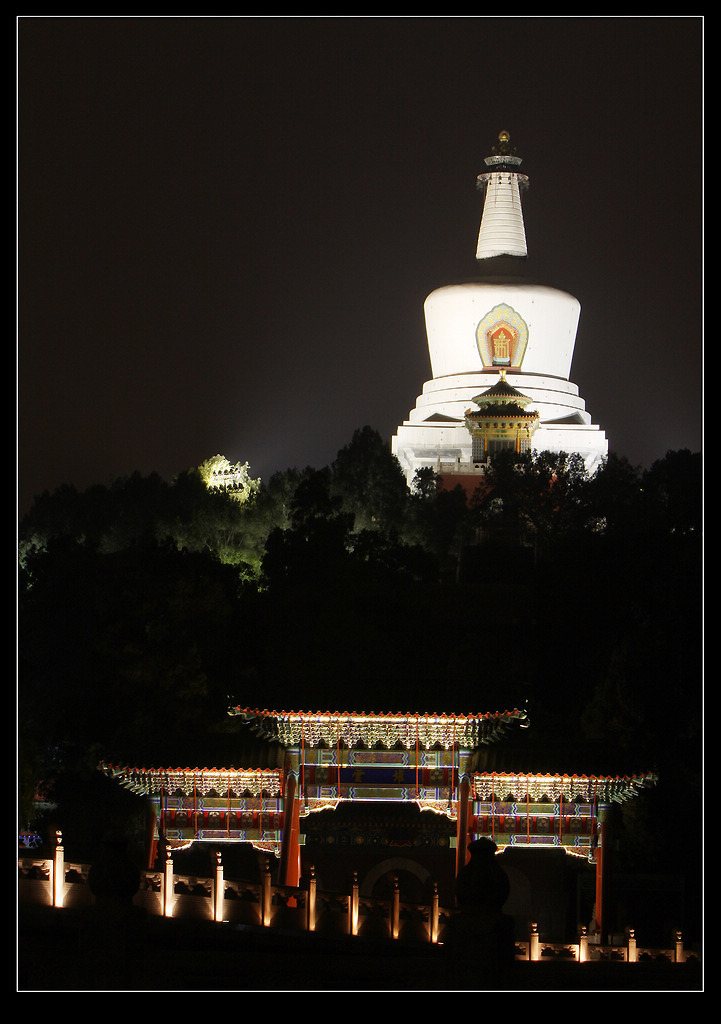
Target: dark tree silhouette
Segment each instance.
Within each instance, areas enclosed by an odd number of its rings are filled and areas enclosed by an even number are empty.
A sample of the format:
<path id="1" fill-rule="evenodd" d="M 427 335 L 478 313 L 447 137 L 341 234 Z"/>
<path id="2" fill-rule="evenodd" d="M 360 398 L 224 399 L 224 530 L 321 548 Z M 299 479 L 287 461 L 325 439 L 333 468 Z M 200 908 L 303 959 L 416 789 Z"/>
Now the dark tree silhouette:
<path id="1" fill-rule="evenodd" d="M 367 427 L 357 431 L 330 467 L 277 472 L 244 504 L 208 490 L 193 469 L 169 483 L 139 474 L 80 493 L 70 486 L 40 497 L 20 525 L 19 653 L 18 710 L 22 825 L 27 823 L 36 779 L 52 782 L 62 798 L 97 792 L 90 778 L 100 758 L 162 763 L 216 760 L 234 738 L 226 711 L 233 698 L 246 705 L 393 711 L 499 711 L 528 698 L 532 725 L 550 753 L 572 743 L 599 744 L 633 770 L 659 768 L 663 782 L 626 815 L 628 850 L 642 850 L 654 828 L 653 849 L 673 856 L 654 801 L 678 802 L 699 814 L 701 691 L 701 455 L 674 451 L 645 471 L 612 454 L 594 477 L 587 479 L 573 458 L 545 455 L 492 461 L 474 501 L 461 489 L 438 489 L 433 471 L 420 473 L 411 491 L 379 435 Z"/>

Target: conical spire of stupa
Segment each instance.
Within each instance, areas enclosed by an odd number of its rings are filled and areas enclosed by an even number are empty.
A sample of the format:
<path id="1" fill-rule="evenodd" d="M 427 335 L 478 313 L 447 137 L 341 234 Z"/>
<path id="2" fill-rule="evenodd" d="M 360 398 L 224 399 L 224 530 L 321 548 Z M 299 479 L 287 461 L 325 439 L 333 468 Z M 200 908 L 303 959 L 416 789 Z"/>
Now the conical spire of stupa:
<path id="1" fill-rule="evenodd" d="M 493 147 L 491 156 L 485 158 L 486 171 L 478 175 L 477 187 L 484 192 L 484 204 L 475 259 L 479 261 L 499 256 L 525 257 L 527 253 L 525 229 L 520 194 L 528 185 L 528 177 L 520 172 L 521 161 L 510 144 L 510 137 L 508 131 L 500 131 L 498 138 L 498 145 Z"/>

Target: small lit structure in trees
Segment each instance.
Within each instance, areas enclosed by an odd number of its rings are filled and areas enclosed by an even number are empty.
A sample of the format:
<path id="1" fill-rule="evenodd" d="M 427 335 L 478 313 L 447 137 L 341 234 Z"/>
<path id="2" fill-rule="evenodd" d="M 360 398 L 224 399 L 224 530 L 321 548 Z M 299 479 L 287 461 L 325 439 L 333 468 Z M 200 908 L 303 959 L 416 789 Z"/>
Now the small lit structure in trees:
<path id="1" fill-rule="evenodd" d="M 227 458 L 221 455 L 216 455 L 202 462 L 198 469 L 209 491 L 223 491 L 240 501 L 246 501 L 257 491 L 260 485 L 260 479 L 250 477 L 249 462 L 231 464 Z"/>

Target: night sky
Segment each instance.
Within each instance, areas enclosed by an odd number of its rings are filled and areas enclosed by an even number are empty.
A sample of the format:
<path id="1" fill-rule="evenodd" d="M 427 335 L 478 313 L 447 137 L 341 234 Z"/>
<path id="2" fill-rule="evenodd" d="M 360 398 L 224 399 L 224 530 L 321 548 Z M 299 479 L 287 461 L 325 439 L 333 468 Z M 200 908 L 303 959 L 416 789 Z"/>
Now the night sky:
<path id="1" fill-rule="evenodd" d="M 18 27 L 18 333 L 17 352 L 18 502 L 21 515 L 38 493 L 70 482 L 79 488 L 153 470 L 167 480 L 216 453 L 250 465 L 252 475 L 266 478 L 277 469 L 327 466 L 360 425 L 371 424 L 389 441 L 430 376 L 423 301 L 435 287 L 477 276 L 474 255 L 482 205 L 474 182 L 501 129 L 509 130 L 531 184 L 523 199 L 531 276 L 576 295 L 582 307 L 571 377 L 614 451 L 645 467 L 671 449 L 701 449 L 702 293 L 703 20 L 697 17 L 603 18 L 280 18 L 198 17 L 21 17 Z"/>

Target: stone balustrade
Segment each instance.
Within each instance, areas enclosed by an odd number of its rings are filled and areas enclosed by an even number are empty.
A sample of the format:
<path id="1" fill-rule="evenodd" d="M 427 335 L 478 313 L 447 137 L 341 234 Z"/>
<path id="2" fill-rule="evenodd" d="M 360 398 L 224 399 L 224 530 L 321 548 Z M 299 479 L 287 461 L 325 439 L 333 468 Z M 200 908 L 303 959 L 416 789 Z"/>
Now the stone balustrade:
<path id="1" fill-rule="evenodd" d="M 429 906 L 403 902 L 397 881 L 390 899 L 376 899 L 361 895 L 356 875 L 348 893 L 318 891 L 313 869 L 305 887 L 274 886 L 267 859 L 260 882 L 225 879 L 221 855 L 217 853 L 213 874 L 204 877 L 175 874 L 172 856 L 168 856 L 162 870 L 140 872 L 140 884 L 132 902 L 152 915 L 219 922 L 255 927 L 369 936 L 407 942 L 442 944 L 449 923 L 458 910 L 440 907 L 436 891 Z M 542 938 L 537 922 L 530 924 L 528 937 L 515 943 L 515 960 L 571 962 L 609 961 L 634 963 L 652 960 L 678 964 L 702 959 L 699 952 L 685 949 L 681 932 L 675 932 L 667 949 L 638 947 L 634 928 L 628 928 L 620 941 L 602 945 L 592 942 L 583 926 L 575 943 L 549 942 Z M 90 866 L 66 863 L 60 835 L 51 858 L 19 857 L 18 903 L 79 909 L 95 902 L 89 883 Z"/>

